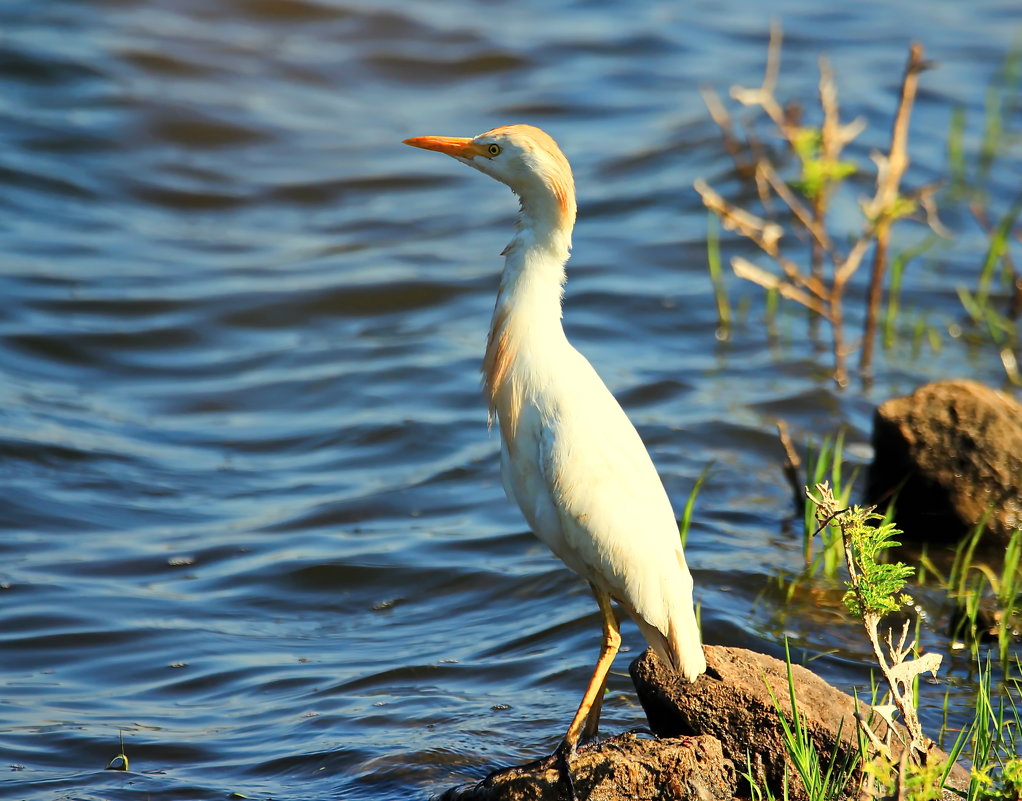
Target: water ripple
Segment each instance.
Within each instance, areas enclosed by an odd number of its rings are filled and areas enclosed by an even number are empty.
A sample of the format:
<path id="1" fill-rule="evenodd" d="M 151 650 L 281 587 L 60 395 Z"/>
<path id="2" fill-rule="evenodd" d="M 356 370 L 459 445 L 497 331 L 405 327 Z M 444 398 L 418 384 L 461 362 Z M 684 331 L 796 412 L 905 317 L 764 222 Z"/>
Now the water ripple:
<path id="1" fill-rule="evenodd" d="M 0 504 L 0 746 L 13 766 L 4 789 L 18 798 L 371 798 L 420 796 L 552 747 L 569 719 L 598 645 L 597 611 L 585 588 L 532 537 L 502 491 L 477 373 L 515 199 L 482 176 L 399 144 L 412 134 L 472 134 L 500 123 L 525 121 L 551 128 L 573 160 L 580 200 L 564 323 L 638 423 L 678 508 L 707 462 L 717 471 L 700 498 L 688 548 L 708 640 L 777 653 L 785 635 L 812 653 L 833 652 L 813 664 L 836 682 L 865 681 L 870 657 L 826 599 L 778 592 L 777 576 L 797 570 L 801 557 L 773 425 L 784 417 L 802 441 L 847 426 L 849 443 L 865 448 L 874 396 L 833 390 L 825 361 L 800 315 L 787 313 L 765 337 L 759 296 L 745 296 L 728 340 L 719 342 L 712 289 L 705 277 L 706 213 L 689 187 L 698 175 L 734 185 L 735 170 L 697 96 L 700 83 L 753 85 L 760 80 L 768 12 L 747 3 L 695 4 L 684 12 L 657 4 L 526 3 L 513 7 L 329 0 L 110 0 L 100 3 L 1 3 L 0 94 L 0 475 L 5 489 Z M 786 13 L 785 90 L 811 97 L 817 53 L 832 52 L 847 113 L 866 113 L 884 137 L 908 30 L 941 62 L 940 80 L 924 81 L 913 127 L 913 182 L 942 175 L 949 104 L 981 119 L 985 82 L 1000 66 L 1015 8 L 1004 0 L 935 8 L 920 2 L 839 8 L 792 0 Z M 999 378 L 1001 365 L 947 348 L 927 359 L 893 361 L 879 377 L 876 397 L 955 370 Z M 913 303 L 959 315 L 956 286 L 972 281 L 973 258 L 952 251 L 910 289 Z M 612 674 L 605 729 L 627 728 L 641 721 L 626 676 Z M 969 705 L 967 666 L 952 664 L 951 706 Z M 983 249 L 967 215 L 947 217 L 973 251 Z M 103 771 L 123 736 L 132 772 Z M 1011 198 L 1016 183 L 1007 168 L 990 185 L 996 198 Z M 637 630 L 625 624 L 627 654 L 642 648 Z"/>

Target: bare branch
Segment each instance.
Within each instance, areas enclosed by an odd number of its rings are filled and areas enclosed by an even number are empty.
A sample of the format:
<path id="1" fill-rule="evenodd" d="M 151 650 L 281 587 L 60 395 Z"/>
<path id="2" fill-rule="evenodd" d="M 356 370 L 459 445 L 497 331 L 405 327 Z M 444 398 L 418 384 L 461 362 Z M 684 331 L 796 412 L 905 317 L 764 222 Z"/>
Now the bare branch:
<path id="1" fill-rule="evenodd" d="M 917 90 L 919 74 L 930 65 L 923 60 L 923 46 L 913 41 L 903 79 L 899 103 L 892 130 L 889 153 L 883 161 L 878 160 L 878 174 L 876 195 L 868 206 L 870 218 L 874 221 L 876 242 L 860 361 L 860 371 L 865 374 L 870 370 L 878 311 L 881 299 L 886 263 L 889 229 L 899 192 L 900 181 L 909 163 L 907 143 L 910 116 Z"/>
<path id="2" fill-rule="evenodd" d="M 891 759 L 891 754 L 889 746 L 881 741 L 865 720 L 860 712 L 857 709 L 854 715 L 861 729 L 866 735 L 875 750 L 889 760 Z"/>
<path id="3" fill-rule="evenodd" d="M 806 289 L 822 301 L 828 305 L 832 299 L 832 293 L 818 277 L 802 273 L 794 262 L 780 254 L 773 257 L 783 271 L 786 277 L 792 284 Z"/>
<path id="4" fill-rule="evenodd" d="M 819 300 L 790 283 L 740 257 L 733 257 L 731 262 L 734 273 L 740 278 L 753 282 L 768 290 L 775 290 L 783 297 L 800 303 L 826 319 L 830 319 L 829 311 Z"/>
<path id="5" fill-rule="evenodd" d="M 801 512 L 803 505 L 803 491 L 804 487 L 799 472 L 801 461 L 793 444 L 787 424 L 784 420 L 777 420 L 776 424 L 780 442 L 785 454 L 785 459 L 783 465 L 783 471 L 793 492 L 795 510 Z M 811 548 L 812 538 L 806 538 L 807 550 Z M 811 554 L 807 553 L 807 561 Z"/>
<path id="6" fill-rule="evenodd" d="M 777 263 L 782 274 L 773 274 L 739 258 L 731 260 L 736 275 L 804 305 L 830 322 L 833 339 L 834 380 L 843 387 L 848 381 L 846 363 L 849 353 L 857 347 L 862 349 L 861 371 L 867 379 L 884 274 L 891 222 L 905 214 L 907 202 L 917 202 L 932 229 L 940 235 L 947 234 L 937 215 L 931 187 L 925 187 L 908 200 L 900 196 L 900 182 L 908 166 L 907 144 L 909 120 L 917 90 L 919 73 L 927 68 L 921 45 L 913 43 L 905 70 L 888 152 L 874 154 L 878 172 L 873 196 L 860 204 L 866 221 L 847 254 L 839 253 L 827 229 L 828 196 L 847 171 L 839 160 L 843 148 L 866 128 L 862 118 L 842 124 L 833 69 L 824 57 L 819 60 L 819 100 L 823 115 L 817 148 L 814 130 L 802 126 L 801 109 L 797 104 L 782 105 L 776 94 L 780 65 L 782 34 L 776 22 L 772 27 L 764 74 L 759 88 L 731 87 L 730 96 L 743 105 L 758 107 L 771 120 L 791 150 L 800 158 L 805 185 L 801 194 L 784 180 L 769 149 L 759 140 L 748 119 L 732 118 L 716 93 L 704 89 L 703 97 L 741 174 L 753 177 L 765 219 L 727 201 L 701 180 L 694 183 L 706 206 L 716 213 L 725 227 L 751 240 Z M 873 275 L 863 339 L 852 347 L 843 328 L 843 296 L 848 283 L 873 247 Z M 782 254 L 779 241 L 785 229 L 769 220 L 776 198 L 786 205 L 794 219 L 808 232 L 811 252 L 807 271 Z M 1014 314 L 1022 315 L 1022 280 L 1020 276 L 1012 308 Z M 834 267 L 828 277 L 824 269 L 827 258 Z M 745 142 L 735 129 L 741 127 Z"/>
<path id="7" fill-rule="evenodd" d="M 911 693 L 913 679 L 918 675 L 928 672 L 935 676 L 942 661 L 941 655 L 934 652 L 929 652 L 915 659 L 903 661 L 912 647 L 892 653 L 892 665 L 890 672 L 892 679 L 898 682 L 904 693 Z"/>
<path id="8" fill-rule="evenodd" d="M 773 256 L 778 253 L 777 243 L 783 233 L 783 228 L 777 224 L 769 222 L 728 202 L 701 178 L 694 181 L 693 186 L 700 195 L 705 205 L 717 214 L 725 229 L 737 231 L 754 242 L 769 255 Z"/>
<path id="9" fill-rule="evenodd" d="M 825 115 L 821 131 L 821 154 L 825 160 L 836 160 L 844 147 L 865 130 L 867 124 L 864 118 L 858 117 L 846 124 L 840 123 L 837 99 L 837 93 L 832 69 L 828 60 L 822 55 L 819 60 L 820 79 L 819 90 L 821 106 Z"/>
<path id="10" fill-rule="evenodd" d="M 825 229 L 813 218 L 813 213 L 803 205 L 783 180 L 777 174 L 772 165 L 764 161 L 757 164 L 757 171 L 761 173 L 766 181 L 774 191 L 788 206 L 798 219 L 824 250 L 829 251 L 833 248 Z"/>
<path id="11" fill-rule="evenodd" d="M 944 226 L 939 217 L 935 199 L 935 195 L 940 186 L 940 181 L 934 181 L 919 188 L 913 193 L 912 198 L 924 210 L 926 225 L 938 236 L 944 239 L 950 239 L 954 236 L 949 229 Z"/>
<path id="12" fill-rule="evenodd" d="M 819 86 L 819 94 L 821 107 L 823 111 L 823 122 L 821 128 L 821 156 L 827 163 L 836 159 L 843 143 L 839 140 L 839 132 L 840 126 L 836 87 L 832 70 L 828 59 L 821 55 L 818 60 L 820 77 Z"/>
<path id="13" fill-rule="evenodd" d="M 868 228 L 856 241 L 851 250 L 846 257 L 836 264 L 835 269 L 834 282 L 836 286 L 845 284 L 859 267 L 872 241 L 872 228 Z"/>
<path id="14" fill-rule="evenodd" d="M 1022 376 L 1019 369 L 1018 361 L 1014 353 L 1011 348 L 1002 348 L 999 355 L 1009 381 L 1016 386 L 1022 386 Z M 1017 286 L 1022 293 L 1022 277 L 1017 280 Z"/>
<path id="15" fill-rule="evenodd" d="M 708 111 L 720 130 L 725 148 L 731 156 L 739 173 L 746 177 L 751 174 L 753 167 L 745 156 L 745 149 L 740 139 L 735 135 L 731 117 L 718 95 L 712 88 L 703 87 L 700 91 Z"/>
<path id="16" fill-rule="evenodd" d="M 792 120 L 778 101 L 775 94 L 780 65 L 780 55 L 783 36 L 780 24 L 775 21 L 771 25 L 770 37 L 764 77 L 761 86 L 755 89 L 733 86 L 730 91 L 731 97 L 746 106 L 761 106 L 787 141 L 793 145 L 798 127 Z"/>
<path id="17" fill-rule="evenodd" d="M 772 95 L 775 91 L 780 68 L 781 49 L 783 41 L 783 30 L 779 21 L 775 19 L 771 21 L 766 70 L 763 83 L 761 88 Z"/>

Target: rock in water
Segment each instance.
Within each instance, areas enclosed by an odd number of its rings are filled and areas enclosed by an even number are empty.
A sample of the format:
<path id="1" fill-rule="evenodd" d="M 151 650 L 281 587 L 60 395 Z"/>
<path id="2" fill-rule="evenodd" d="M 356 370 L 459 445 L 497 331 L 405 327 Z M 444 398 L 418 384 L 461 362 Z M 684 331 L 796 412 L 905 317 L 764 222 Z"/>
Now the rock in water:
<path id="1" fill-rule="evenodd" d="M 580 748 L 571 763 L 571 771 L 578 799 L 594 801 L 673 801 L 686 798 L 695 801 L 730 801 L 734 796 L 737 784 L 733 763 L 722 757 L 720 744 L 712 736 L 657 740 L 624 734 Z M 552 764 L 533 763 L 496 771 L 479 783 L 451 789 L 437 797 L 434 801 L 562 801 L 568 797 L 566 787 L 559 770 Z"/>
<path id="2" fill-rule="evenodd" d="M 781 726 L 771 692 L 790 721 L 791 717 L 786 664 L 778 659 L 739 648 L 704 646 L 709 671 L 692 684 L 682 681 L 649 650 L 630 665 L 631 674 L 656 740 L 627 733 L 580 748 L 570 765 L 578 799 L 593 801 L 728 801 L 736 797 L 749 798 L 747 783 L 737 781 L 736 766 L 743 773 L 750 764 L 758 785 L 769 788 L 775 798 L 783 798 L 785 770 L 789 775 L 788 799 L 806 798 L 786 753 Z M 872 710 L 800 666 L 791 667 L 798 707 L 824 766 L 834 751 L 858 757 L 855 709 L 869 719 Z M 447 790 L 434 801 L 561 801 L 569 797 L 561 773 L 549 759 L 524 765 L 498 770 L 480 782 Z M 969 787 L 969 772 L 957 764 L 950 773 L 950 785 L 960 789 Z M 946 760 L 948 755 L 933 745 L 927 759 L 937 762 Z M 878 719 L 872 727 L 883 738 L 886 725 Z M 891 743 L 895 760 L 902 754 L 899 742 Z"/>
<path id="3" fill-rule="evenodd" d="M 660 736 L 711 735 L 720 742 L 724 759 L 730 759 L 744 771 L 749 764 L 759 784 L 770 788 L 778 799 L 782 796 L 786 769 L 789 777 L 789 797 L 805 798 L 793 766 L 787 758 L 782 729 L 773 698 L 777 699 L 788 720 L 792 720 L 786 664 L 775 658 L 736 647 L 704 646 L 709 670 L 693 684 L 682 682 L 649 651 L 630 665 L 631 674 L 652 730 Z M 791 669 L 798 708 L 824 765 L 837 747 L 839 766 L 846 757 L 857 759 L 858 749 L 855 708 L 869 720 L 871 707 L 838 690 L 802 666 L 792 665 Z M 969 773 L 959 767 L 951 774 L 954 785 L 968 787 Z M 946 755 L 934 746 L 929 754 L 931 759 L 946 760 Z M 883 738 L 887 726 L 877 719 L 872 728 Z M 891 750 L 897 760 L 902 748 L 895 742 Z"/>
<path id="4" fill-rule="evenodd" d="M 867 502 L 882 505 L 896 493 L 896 521 L 909 537 L 926 541 L 958 539 L 974 527 L 988 514 L 986 526 L 991 541 L 1006 542 L 1015 528 L 1022 527 L 1022 405 L 1008 396 L 973 381 L 947 381 L 924 385 L 911 395 L 886 401 L 875 412 L 873 439 L 875 454 L 869 473 Z"/>

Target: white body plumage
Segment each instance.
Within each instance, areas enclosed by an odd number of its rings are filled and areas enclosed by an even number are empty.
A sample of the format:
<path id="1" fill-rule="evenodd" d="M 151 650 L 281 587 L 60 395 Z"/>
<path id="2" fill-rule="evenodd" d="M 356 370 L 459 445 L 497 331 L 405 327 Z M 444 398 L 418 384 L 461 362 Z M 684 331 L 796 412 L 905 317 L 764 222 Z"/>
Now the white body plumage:
<path id="1" fill-rule="evenodd" d="M 564 259 L 558 259 L 555 243 L 538 243 L 532 228 L 524 226 L 509 247 L 494 316 L 495 331 L 513 341 L 513 356 L 493 401 L 501 432 L 501 471 L 508 497 L 517 502 L 534 533 L 575 572 L 619 602 L 638 625 L 650 646 L 690 682 L 706 669 L 693 607 L 692 581 L 681 546 L 676 518 L 665 490 L 646 449 L 633 425 L 590 363 L 567 340 L 561 323 L 560 300 Z"/>

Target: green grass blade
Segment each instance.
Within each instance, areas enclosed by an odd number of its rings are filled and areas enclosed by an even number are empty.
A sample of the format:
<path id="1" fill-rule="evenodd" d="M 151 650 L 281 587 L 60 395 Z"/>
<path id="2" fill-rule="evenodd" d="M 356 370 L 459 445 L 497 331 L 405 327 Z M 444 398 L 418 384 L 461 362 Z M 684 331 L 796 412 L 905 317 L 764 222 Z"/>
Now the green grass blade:
<path id="1" fill-rule="evenodd" d="M 715 462 L 712 461 L 703 467 L 686 501 L 679 527 L 681 541 L 683 548 L 687 543 L 688 535 L 693 515 L 696 499 L 704 484 L 712 474 L 711 471 Z"/>

